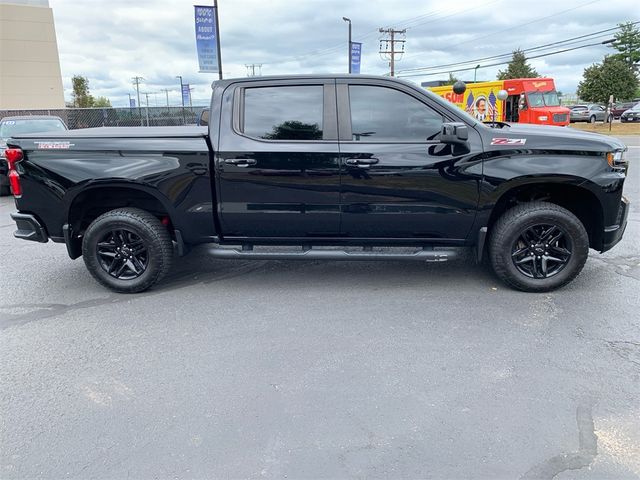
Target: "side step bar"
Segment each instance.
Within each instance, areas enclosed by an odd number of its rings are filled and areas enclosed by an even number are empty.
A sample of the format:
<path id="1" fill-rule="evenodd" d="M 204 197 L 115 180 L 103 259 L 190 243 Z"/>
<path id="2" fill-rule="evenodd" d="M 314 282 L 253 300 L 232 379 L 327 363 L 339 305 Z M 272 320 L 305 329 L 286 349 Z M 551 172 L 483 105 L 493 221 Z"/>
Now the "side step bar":
<path id="1" fill-rule="evenodd" d="M 252 246 L 245 246 L 240 250 L 235 248 L 213 247 L 208 250 L 209 254 L 217 258 L 234 259 L 279 260 L 346 260 L 350 261 L 361 260 L 377 260 L 443 262 L 457 257 L 457 250 L 439 250 L 423 249 L 406 253 L 389 252 L 391 253 L 375 252 L 366 247 L 361 251 L 330 250 L 305 247 L 299 251 L 283 252 L 253 251 Z"/>

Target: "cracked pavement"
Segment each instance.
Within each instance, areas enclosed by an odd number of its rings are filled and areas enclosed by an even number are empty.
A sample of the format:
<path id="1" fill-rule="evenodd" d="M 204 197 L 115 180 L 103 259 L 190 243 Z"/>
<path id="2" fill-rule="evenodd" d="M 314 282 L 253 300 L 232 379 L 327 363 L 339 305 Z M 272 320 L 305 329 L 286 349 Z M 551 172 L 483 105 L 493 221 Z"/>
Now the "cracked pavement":
<path id="1" fill-rule="evenodd" d="M 640 478 L 640 136 L 623 138 L 630 147 L 631 168 L 624 192 L 633 201 L 624 240 L 604 256 L 592 251 L 583 273 L 571 284 L 560 291 L 535 295 L 508 290 L 483 266 L 474 265 L 470 255 L 444 265 L 392 262 L 247 262 L 210 259 L 201 248 L 181 260 L 167 280 L 147 293 L 130 296 L 111 293 L 95 283 L 80 260 L 70 261 L 63 245 L 29 243 L 12 238 L 13 200 L 0 197 L 0 365 L 0 478 L 274 478 L 416 477 L 427 478 L 546 478 L 569 479 Z"/>

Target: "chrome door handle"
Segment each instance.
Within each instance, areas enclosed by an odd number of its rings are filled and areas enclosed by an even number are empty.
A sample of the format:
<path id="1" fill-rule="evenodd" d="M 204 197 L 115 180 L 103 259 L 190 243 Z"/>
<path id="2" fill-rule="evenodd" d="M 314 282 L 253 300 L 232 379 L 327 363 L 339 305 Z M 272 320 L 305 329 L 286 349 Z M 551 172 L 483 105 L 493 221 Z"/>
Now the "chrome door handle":
<path id="1" fill-rule="evenodd" d="M 247 159 L 239 158 L 235 158 L 233 159 L 226 159 L 224 160 L 225 164 L 236 165 L 234 166 L 242 167 L 246 167 L 250 165 L 254 165 L 258 162 L 254 159 L 248 158 Z"/>
<path id="2" fill-rule="evenodd" d="M 373 157 L 371 158 L 349 158 L 345 160 L 346 165 L 355 166 L 363 168 L 367 168 L 379 162 L 378 158 Z"/>

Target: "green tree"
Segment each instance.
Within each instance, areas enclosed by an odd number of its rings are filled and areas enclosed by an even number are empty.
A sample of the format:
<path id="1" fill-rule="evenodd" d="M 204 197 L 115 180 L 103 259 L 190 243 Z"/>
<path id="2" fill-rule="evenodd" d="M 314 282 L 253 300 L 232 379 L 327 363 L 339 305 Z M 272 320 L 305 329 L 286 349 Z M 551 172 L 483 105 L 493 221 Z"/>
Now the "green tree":
<path id="1" fill-rule="evenodd" d="M 79 75 L 72 76 L 72 86 L 73 90 L 72 94 L 73 102 L 72 106 L 80 108 L 103 107 L 112 107 L 109 99 L 103 96 L 95 98 L 90 94 L 89 87 L 89 82 L 87 78 Z"/>
<path id="2" fill-rule="evenodd" d="M 631 68 L 636 72 L 640 66 L 640 30 L 631 22 L 618 24 L 620 30 L 614 35 L 614 39 L 610 44 L 610 46 L 619 52 L 621 52 L 610 56 L 622 60 Z"/>
<path id="3" fill-rule="evenodd" d="M 87 78 L 79 75 L 74 75 L 72 78 L 72 85 L 73 91 L 72 95 L 73 101 L 73 106 L 81 108 L 88 108 L 92 106 L 94 101 L 93 97 L 89 94 L 89 82 Z"/>
<path id="4" fill-rule="evenodd" d="M 112 106 L 109 99 L 107 97 L 101 96 L 100 97 L 96 97 L 93 102 L 93 107 L 110 107 Z"/>
<path id="5" fill-rule="evenodd" d="M 449 77 L 443 85 L 452 85 L 456 83 L 459 79 L 456 77 L 450 72 L 449 75 Z"/>
<path id="6" fill-rule="evenodd" d="M 606 56 L 601 64 L 593 64 L 585 69 L 583 75 L 583 80 L 579 83 L 577 91 L 579 98 L 585 101 L 592 102 L 604 103 L 608 102 L 609 96 L 613 95 L 615 100 L 625 100 L 633 98 L 638 86 L 638 79 L 633 71 L 625 61 L 615 56 Z"/>
<path id="7" fill-rule="evenodd" d="M 511 60 L 508 65 L 506 70 L 498 72 L 497 79 L 500 80 L 523 78 L 535 78 L 540 77 L 536 70 L 527 63 L 527 59 L 524 53 L 519 48 L 513 52 L 513 55 Z"/>

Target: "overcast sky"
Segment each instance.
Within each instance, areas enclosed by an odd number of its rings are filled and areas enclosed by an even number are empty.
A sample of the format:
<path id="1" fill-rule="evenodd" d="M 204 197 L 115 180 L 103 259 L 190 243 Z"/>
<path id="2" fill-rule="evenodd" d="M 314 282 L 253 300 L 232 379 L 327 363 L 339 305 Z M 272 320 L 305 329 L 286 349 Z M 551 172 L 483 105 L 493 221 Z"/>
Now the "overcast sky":
<path id="1" fill-rule="evenodd" d="M 461 62 L 506 53 L 519 47 L 526 49 L 615 27 L 619 22 L 640 20 L 640 2 L 636 0 L 532 0 L 422 1 L 366 0 L 219 0 L 223 71 L 225 77 L 246 76 L 245 64 L 262 64 L 262 74 L 317 73 L 345 72 L 347 68 L 347 25 L 341 17 L 350 17 L 353 23 L 353 41 L 363 42 L 361 74 L 386 74 L 389 64 L 379 56 L 380 27 L 406 28 L 405 56 L 396 64 L 396 70 Z M 194 87 L 194 105 L 208 103 L 211 82 L 217 75 L 198 73 L 192 0 L 50 0 L 54 15 L 66 99 L 70 99 L 72 75 L 78 74 L 89 78 L 92 95 L 106 95 L 115 107 L 128 105 L 128 93 L 134 94 L 131 77 L 138 75 L 146 79 L 140 91 L 158 93 L 150 96 L 150 105 L 166 105 L 165 89 L 169 89 L 169 103 L 176 106 L 180 102 L 178 74 Z M 599 60 L 612 49 L 597 45 L 530 61 L 540 74 L 556 78 L 558 89 L 566 93 L 574 92 L 585 67 Z M 479 61 L 478 80 L 492 80 L 501 66 L 483 67 L 501 60 Z M 597 37 L 532 53 L 539 54 L 609 39 L 611 34 L 604 33 Z M 418 82 L 448 77 L 444 74 L 406 78 Z M 460 78 L 473 79 L 473 70 L 454 73 Z M 442 72 L 461 67 L 445 67 L 431 72 Z M 199 4 L 212 4 L 212 0 L 202 0 Z"/>

